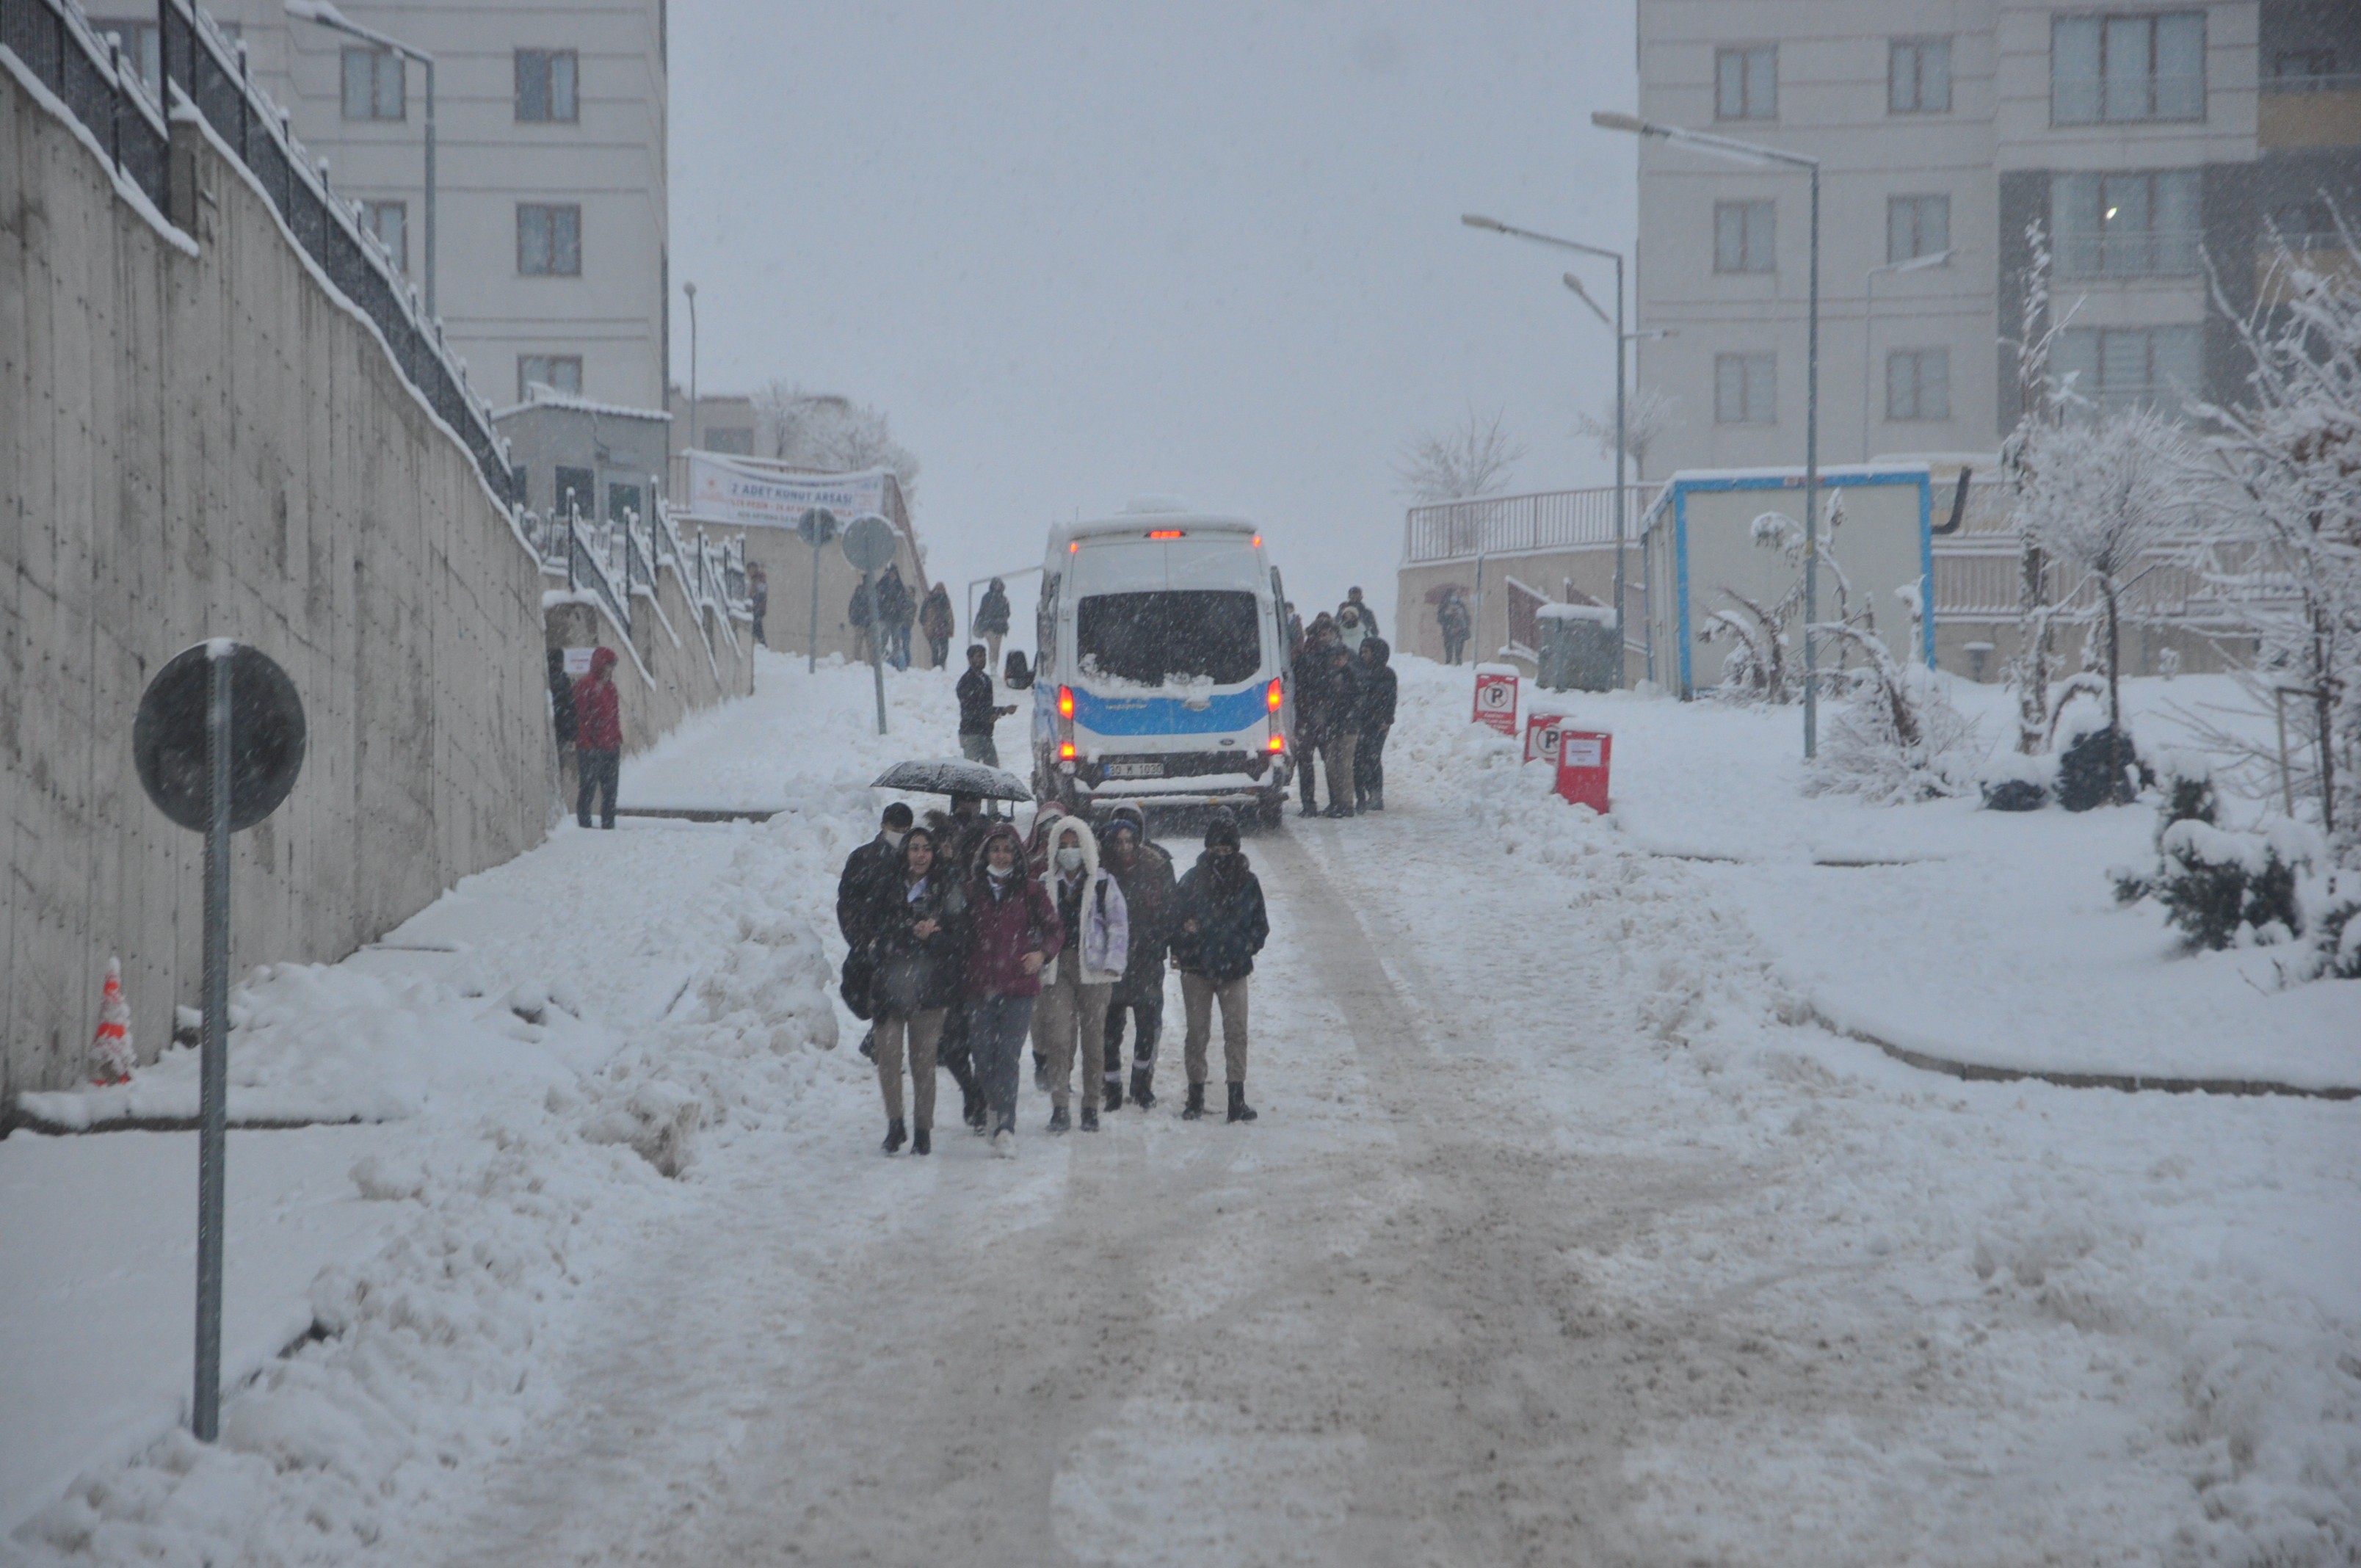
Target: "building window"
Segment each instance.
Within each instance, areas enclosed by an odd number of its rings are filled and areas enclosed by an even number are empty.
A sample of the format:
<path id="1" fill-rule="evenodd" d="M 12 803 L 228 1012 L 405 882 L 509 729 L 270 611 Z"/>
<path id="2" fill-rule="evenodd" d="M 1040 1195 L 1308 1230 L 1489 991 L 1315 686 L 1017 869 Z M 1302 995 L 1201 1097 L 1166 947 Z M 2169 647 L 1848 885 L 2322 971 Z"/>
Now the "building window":
<path id="1" fill-rule="evenodd" d="M 574 204 L 544 204 L 520 203 L 517 208 L 517 250 L 519 273 L 527 276 L 579 276 L 581 271 L 580 241 L 580 206 Z"/>
<path id="2" fill-rule="evenodd" d="M 627 516 L 643 517 L 641 486 L 611 481 L 608 487 L 608 521 L 619 522 L 626 521 Z"/>
<path id="3" fill-rule="evenodd" d="M 700 432 L 699 438 L 704 450 L 719 454 L 752 455 L 753 449 L 754 432 L 750 428 L 708 429 Z"/>
<path id="4" fill-rule="evenodd" d="M 2202 367 L 2200 327 L 2191 325 L 2145 328 L 2070 328 L 2060 333 L 2052 356 L 2052 374 L 2062 379 L 2071 376 L 2070 390 L 2083 406 L 2103 410 L 2147 406 L 2178 416 L 2185 398 L 2199 396 Z"/>
<path id="5" fill-rule="evenodd" d="M 2200 271 L 2200 175 L 2197 170 L 2061 174 L 2051 181 L 2052 226 L 2057 236 L 2056 266 L 2059 278 L 2179 276 Z"/>
<path id="6" fill-rule="evenodd" d="M 524 355 L 518 358 L 519 400 L 532 400 L 533 387 L 538 386 L 561 393 L 577 396 L 581 395 L 583 361 L 579 356 Z"/>
<path id="7" fill-rule="evenodd" d="M 152 99 L 160 96 L 160 36 L 153 15 L 145 19 L 91 17 L 89 26 L 101 39 L 113 35 L 126 62 L 137 71 Z"/>
<path id="8" fill-rule="evenodd" d="M 1948 38 L 1891 40 L 1889 48 L 1889 114 L 1946 114 L 1951 111 L 1951 40 Z"/>
<path id="9" fill-rule="evenodd" d="M 342 113 L 346 120 L 400 121 L 405 119 L 405 61 L 390 50 L 368 48 L 346 48 L 342 50 Z"/>
<path id="10" fill-rule="evenodd" d="M 588 468 L 557 466 L 555 471 L 555 493 L 551 516 L 562 518 L 577 510 L 584 518 L 596 519 L 594 472 Z"/>
<path id="11" fill-rule="evenodd" d="M 408 267 L 406 203 L 400 201 L 368 201 L 363 203 L 363 225 L 383 247 L 397 271 L 406 273 Z"/>
<path id="12" fill-rule="evenodd" d="M 1888 226 L 1887 262 L 1893 264 L 1948 251 L 1950 247 L 1949 237 L 1949 199 L 1946 194 L 1898 196 L 1888 198 Z"/>
<path id="13" fill-rule="evenodd" d="M 2306 48 L 2277 50 L 2272 61 L 2272 70 L 2264 85 L 2266 91 L 2290 92 L 2323 90 L 2337 86 L 2337 53 L 2333 48 Z"/>
<path id="14" fill-rule="evenodd" d="M 1715 360 L 1716 423 L 1720 424 L 1757 424 L 1775 422 L 1775 356 L 1771 354 L 1718 355 Z"/>
<path id="15" fill-rule="evenodd" d="M 2052 24 L 2052 123 L 2066 125 L 2122 121 L 2201 120 L 2204 114 L 2204 16 L 2201 10 L 2148 15 L 2059 16 Z"/>
<path id="16" fill-rule="evenodd" d="M 1776 118 L 1776 46 L 1764 45 L 1717 49 L 1715 59 L 1717 120 L 1770 119 Z"/>
<path id="17" fill-rule="evenodd" d="M 2341 247 L 2334 210 L 2324 202 L 2316 201 L 2279 205 L 2270 213 L 2269 232 L 2290 251 L 2334 250 Z"/>
<path id="18" fill-rule="evenodd" d="M 520 122 L 578 122 L 577 76 L 579 58 L 575 50 L 522 49 L 514 51 L 515 117 Z"/>
<path id="19" fill-rule="evenodd" d="M 1887 357 L 1886 420 L 1893 422 L 1948 420 L 1950 416 L 1949 394 L 1948 348 L 1929 348 L 1891 351 Z"/>
<path id="20" fill-rule="evenodd" d="M 1715 204 L 1715 271 L 1722 273 L 1767 272 L 1774 271 L 1775 209 L 1773 202 L 1722 202 Z"/>

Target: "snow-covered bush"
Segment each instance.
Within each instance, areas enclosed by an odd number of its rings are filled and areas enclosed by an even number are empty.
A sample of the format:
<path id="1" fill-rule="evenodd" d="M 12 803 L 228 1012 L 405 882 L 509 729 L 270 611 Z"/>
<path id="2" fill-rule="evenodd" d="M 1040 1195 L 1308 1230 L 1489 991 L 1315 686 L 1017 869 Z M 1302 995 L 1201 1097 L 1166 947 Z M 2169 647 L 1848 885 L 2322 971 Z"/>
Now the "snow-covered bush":
<path id="1" fill-rule="evenodd" d="M 1996 811 L 2017 812 L 2037 810 L 2049 799 L 2057 777 L 2057 758 L 2051 753 L 2030 754 L 2010 751 L 1987 759 L 1977 774 L 1984 806 Z"/>
<path id="2" fill-rule="evenodd" d="M 2361 981 L 2361 890 L 2350 872 L 2330 873 L 2301 890 L 2307 913 L 2311 954 L 2298 969 L 2297 979 L 2311 980 L 2328 978 Z"/>
<path id="3" fill-rule="evenodd" d="M 2299 825 L 2281 819 L 2261 832 L 2231 832 L 2192 817 L 2171 823 L 2160 837 L 2161 864 L 2150 889 L 2191 948 L 2219 950 L 2235 944 L 2288 940 L 2300 932 L 2303 920 L 2298 902 L 2298 878 L 2315 861 L 2316 839 Z"/>
<path id="4" fill-rule="evenodd" d="M 1850 647 L 1864 656 L 1864 665 L 1841 674 L 1850 697 L 1832 717 L 1806 784 L 1806 794 L 1856 794 L 1871 804 L 1903 804 L 1966 793 L 1974 784 L 1980 741 L 1975 723 L 1953 706 L 1938 675 L 1895 658 L 1881 639 L 1843 625 L 1822 626 L 1839 647 Z"/>

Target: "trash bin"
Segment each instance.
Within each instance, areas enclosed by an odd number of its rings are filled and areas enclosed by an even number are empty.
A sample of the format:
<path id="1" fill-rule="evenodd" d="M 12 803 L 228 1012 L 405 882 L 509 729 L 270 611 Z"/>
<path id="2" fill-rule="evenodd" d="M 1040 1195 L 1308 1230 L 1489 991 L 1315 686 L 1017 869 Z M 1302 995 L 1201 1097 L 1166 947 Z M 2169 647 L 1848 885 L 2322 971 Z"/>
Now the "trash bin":
<path id="1" fill-rule="evenodd" d="M 1541 640 L 1538 654 L 1538 682 L 1544 689 L 1598 691 L 1618 690 L 1621 684 L 1621 662 L 1612 609 L 1600 605 L 1549 604 L 1536 609 Z"/>

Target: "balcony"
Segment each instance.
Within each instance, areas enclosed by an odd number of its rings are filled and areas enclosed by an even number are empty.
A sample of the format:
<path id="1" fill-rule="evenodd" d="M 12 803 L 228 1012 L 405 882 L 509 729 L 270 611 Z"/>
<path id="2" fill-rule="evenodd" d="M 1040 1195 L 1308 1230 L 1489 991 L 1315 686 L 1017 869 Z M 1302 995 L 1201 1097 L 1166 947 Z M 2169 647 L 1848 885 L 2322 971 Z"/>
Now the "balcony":
<path id="1" fill-rule="evenodd" d="M 2361 146 L 2361 73 L 2285 74 L 2262 81 L 2257 111 L 2257 145 L 2262 148 L 2337 148 Z"/>

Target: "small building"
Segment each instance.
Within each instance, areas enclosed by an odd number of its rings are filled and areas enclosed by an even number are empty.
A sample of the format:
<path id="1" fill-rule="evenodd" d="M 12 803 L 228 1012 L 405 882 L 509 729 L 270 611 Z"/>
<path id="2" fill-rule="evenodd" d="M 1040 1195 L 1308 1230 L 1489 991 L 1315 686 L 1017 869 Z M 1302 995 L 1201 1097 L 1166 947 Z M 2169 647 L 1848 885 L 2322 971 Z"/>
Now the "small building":
<path id="1" fill-rule="evenodd" d="M 578 506 L 584 519 L 617 520 L 628 512 L 645 518 L 653 500 L 664 493 L 671 415 L 664 411 L 607 404 L 536 385 L 528 389 L 529 400 L 494 412 L 495 428 L 510 441 L 511 466 L 523 480 L 526 509 L 545 518 L 563 518 L 570 506 Z"/>
<path id="2" fill-rule="evenodd" d="M 1783 542 L 1802 540 L 1804 472 L 1800 467 L 1675 472 L 1650 510 L 1642 538 L 1646 565 L 1649 658 L 1654 680 L 1684 698 L 1717 685 L 1731 644 L 1725 632 L 1718 644 L 1711 637 L 1722 611 L 1751 617 L 1750 603 L 1774 611 L 1800 582 L 1801 565 Z M 1866 612 L 1875 631 L 1897 658 L 1934 663 L 1933 584 L 1932 484 L 1926 464 L 1841 466 L 1820 470 L 1823 554 L 1817 577 L 1817 616 L 1825 621 Z M 1784 620 L 1800 642 L 1801 608 Z"/>

